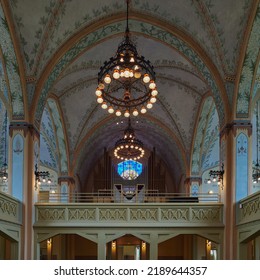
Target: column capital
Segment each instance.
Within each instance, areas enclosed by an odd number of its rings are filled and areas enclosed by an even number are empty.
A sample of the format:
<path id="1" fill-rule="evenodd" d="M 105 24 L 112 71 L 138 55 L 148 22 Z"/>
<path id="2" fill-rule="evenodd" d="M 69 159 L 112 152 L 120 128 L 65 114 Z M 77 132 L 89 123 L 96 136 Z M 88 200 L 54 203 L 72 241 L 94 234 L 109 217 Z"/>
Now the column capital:
<path id="1" fill-rule="evenodd" d="M 14 131 L 19 131 L 23 132 L 24 137 L 26 137 L 28 133 L 29 132 L 31 136 L 35 137 L 39 139 L 40 139 L 40 134 L 37 128 L 32 124 L 25 122 L 11 122 L 9 126 L 9 136 L 12 137 Z"/>
<path id="2" fill-rule="evenodd" d="M 252 123 L 248 120 L 235 120 L 234 122 L 228 123 L 224 126 L 220 132 L 220 137 L 221 139 L 224 135 L 228 135 L 231 131 L 235 137 L 237 133 L 237 130 L 246 130 L 248 134 L 248 136 L 251 136 L 252 134 Z"/>

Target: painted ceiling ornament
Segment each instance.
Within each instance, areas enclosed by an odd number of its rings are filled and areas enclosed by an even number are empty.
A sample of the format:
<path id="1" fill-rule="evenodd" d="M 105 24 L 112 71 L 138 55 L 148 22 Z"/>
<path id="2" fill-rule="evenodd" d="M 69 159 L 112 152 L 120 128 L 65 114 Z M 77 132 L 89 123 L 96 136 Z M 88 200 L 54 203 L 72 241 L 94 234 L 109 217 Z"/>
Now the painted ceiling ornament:
<path id="1" fill-rule="evenodd" d="M 147 109 L 151 109 L 156 101 L 156 97 L 158 93 L 155 81 L 155 73 L 149 60 L 147 60 L 138 54 L 136 47 L 130 39 L 130 34 L 128 24 L 128 16 L 129 0 L 127 0 L 127 18 L 125 36 L 123 41 L 119 45 L 115 56 L 110 58 L 109 61 L 105 61 L 98 74 L 98 86 L 95 93 L 97 97 L 97 101 L 103 109 L 105 109 L 111 114 L 115 113 L 116 117 L 123 115 L 128 118 L 131 115 L 136 116 L 140 113 L 143 114 L 147 112 Z"/>

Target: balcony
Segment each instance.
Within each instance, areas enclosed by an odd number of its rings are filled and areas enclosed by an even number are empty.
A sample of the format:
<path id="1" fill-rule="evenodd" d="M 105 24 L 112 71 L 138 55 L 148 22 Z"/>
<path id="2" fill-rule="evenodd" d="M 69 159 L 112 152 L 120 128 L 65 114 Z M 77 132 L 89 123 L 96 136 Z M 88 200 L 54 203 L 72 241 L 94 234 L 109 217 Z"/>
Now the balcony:
<path id="1" fill-rule="evenodd" d="M 0 192 L 0 221 L 3 221 L 7 223 L 18 224 L 20 225 L 22 222 L 22 214 L 21 216 L 22 210 L 22 205 L 19 201 L 12 197 L 7 194 Z"/>
<path id="2" fill-rule="evenodd" d="M 75 227 L 125 227 L 129 228 L 144 227 L 205 227 L 223 227 L 223 205 L 217 201 L 219 200 L 218 195 L 204 195 L 192 196 L 177 194 L 162 194 L 151 192 L 143 193 L 142 196 L 137 194 L 131 197 L 121 194 L 117 197 L 109 191 L 92 194 L 40 194 L 39 197 L 39 202 L 35 204 L 36 210 L 36 216 L 35 227 L 66 227 L 70 226 Z"/>
<path id="3" fill-rule="evenodd" d="M 238 206 L 238 225 L 241 225 L 253 222 L 258 221 L 260 220 L 260 191 L 259 191 L 239 201 Z"/>

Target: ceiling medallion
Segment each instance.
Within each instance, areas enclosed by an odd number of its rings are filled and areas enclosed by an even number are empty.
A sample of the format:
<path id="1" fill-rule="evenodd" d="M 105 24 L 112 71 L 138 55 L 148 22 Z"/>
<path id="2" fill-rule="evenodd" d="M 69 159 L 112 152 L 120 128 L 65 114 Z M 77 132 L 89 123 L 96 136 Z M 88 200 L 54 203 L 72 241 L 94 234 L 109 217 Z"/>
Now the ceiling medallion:
<path id="1" fill-rule="evenodd" d="M 134 160 L 134 161 L 138 160 L 144 156 L 145 152 L 143 148 L 143 143 L 135 137 L 134 130 L 131 125 L 130 119 L 129 117 L 128 127 L 125 129 L 123 138 L 120 139 L 116 142 L 114 150 L 114 155 L 117 159 L 126 161 L 127 160 Z"/>
<path id="2" fill-rule="evenodd" d="M 129 0 L 127 0 L 127 18 L 126 29 L 124 39 L 119 45 L 115 56 L 110 58 L 109 61 L 105 61 L 98 74 L 98 86 L 96 90 L 97 101 L 103 109 L 107 109 L 108 113 L 118 116 L 124 115 L 125 117 L 129 117 L 131 115 L 136 116 L 140 113 L 142 114 L 146 113 L 147 109 L 151 109 L 156 101 L 156 97 L 158 93 L 155 81 L 155 73 L 149 60 L 145 60 L 144 56 L 139 56 L 136 47 L 130 39 L 128 23 L 128 12 Z"/>

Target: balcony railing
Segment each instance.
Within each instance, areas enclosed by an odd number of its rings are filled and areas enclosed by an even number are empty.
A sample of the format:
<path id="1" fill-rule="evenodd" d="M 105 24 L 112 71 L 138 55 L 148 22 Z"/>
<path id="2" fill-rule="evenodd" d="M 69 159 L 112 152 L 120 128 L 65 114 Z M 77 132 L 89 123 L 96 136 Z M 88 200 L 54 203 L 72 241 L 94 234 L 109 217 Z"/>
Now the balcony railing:
<path id="1" fill-rule="evenodd" d="M 195 195 L 180 193 L 160 193 L 155 190 L 144 191 L 139 193 L 137 192 L 116 192 L 112 190 L 101 190 L 96 193 L 53 193 L 48 191 L 44 192 L 40 192 L 38 196 L 38 202 L 43 203 L 191 203 L 220 202 L 219 194 L 213 193 L 214 194 L 206 193 L 199 193 Z"/>
<path id="2" fill-rule="evenodd" d="M 79 227 L 88 228 L 97 227 L 120 227 L 133 228 L 155 227 L 159 228 L 174 227 L 208 227 L 223 227 L 223 204 L 219 203 L 137 203 L 133 204 L 113 203 L 72 203 L 56 204 L 36 203 L 35 206 L 36 213 L 35 218 L 36 218 L 34 226 L 39 228 L 44 227 Z"/>
<path id="3" fill-rule="evenodd" d="M 238 206 L 238 224 L 243 224 L 260 220 L 260 191 L 258 192 L 253 194 L 239 201 Z"/>
<path id="4" fill-rule="evenodd" d="M 10 222 L 16 224 L 21 224 L 22 220 L 22 205 L 19 201 L 5 193 L 1 192 L 0 193 L 0 220 L 7 222 Z"/>

